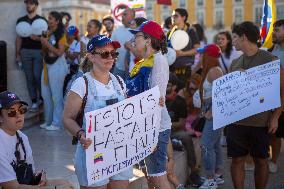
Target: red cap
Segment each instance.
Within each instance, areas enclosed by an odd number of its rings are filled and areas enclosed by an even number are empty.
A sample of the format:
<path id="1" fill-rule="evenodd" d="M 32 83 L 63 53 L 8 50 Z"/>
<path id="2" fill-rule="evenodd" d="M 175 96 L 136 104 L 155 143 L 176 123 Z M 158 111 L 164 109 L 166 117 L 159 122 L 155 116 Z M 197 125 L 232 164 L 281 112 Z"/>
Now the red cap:
<path id="1" fill-rule="evenodd" d="M 205 53 L 210 56 L 217 58 L 219 58 L 221 54 L 221 50 L 218 46 L 214 44 L 209 44 L 211 45 L 208 45 L 202 48 L 197 49 L 197 52 L 200 53 Z"/>
<path id="2" fill-rule="evenodd" d="M 157 23 L 153 21 L 145 21 L 147 22 L 143 22 L 141 26 L 136 30 L 128 30 L 132 33 L 135 34 L 139 32 L 142 32 L 147 34 L 157 39 L 161 39 L 161 37 L 163 33 L 163 31 L 160 25 Z"/>

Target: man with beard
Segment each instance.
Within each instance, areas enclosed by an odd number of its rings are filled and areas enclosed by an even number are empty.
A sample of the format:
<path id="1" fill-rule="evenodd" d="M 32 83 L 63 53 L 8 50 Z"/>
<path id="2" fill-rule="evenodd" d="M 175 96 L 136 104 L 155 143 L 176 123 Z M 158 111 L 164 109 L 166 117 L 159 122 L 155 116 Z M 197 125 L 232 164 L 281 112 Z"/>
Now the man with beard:
<path id="1" fill-rule="evenodd" d="M 279 126 L 275 134 L 270 139 L 270 144 L 272 148 L 272 152 L 271 161 L 269 161 L 269 171 L 272 173 L 276 173 L 278 169 L 277 162 L 280 153 L 281 145 L 281 138 L 284 138 L 284 113 L 282 112 L 278 122 Z M 284 19 L 275 22 L 273 26 L 274 26 L 274 29 L 272 35 L 273 45 L 274 43 L 273 49 L 271 49 L 272 54 L 276 56 L 280 59 L 280 63 L 283 68 L 284 68 Z"/>
<path id="2" fill-rule="evenodd" d="M 114 19 L 110 16 L 108 15 L 104 17 L 102 21 L 102 25 L 103 24 L 105 28 L 105 32 L 104 34 L 110 38 L 111 38 L 113 30 L 114 30 Z"/>
<path id="3" fill-rule="evenodd" d="M 40 36 L 34 35 L 32 35 L 25 37 L 17 35 L 16 40 L 16 62 L 22 62 L 22 68 L 26 76 L 29 95 L 32 101 L 32 105 L 29 111 L 37 111 L 39 106 L 42 102 L 41 94 L 41 74 L 43 66 L 42 62 L 41 49 L 42 48 L 40 40 Z M 40 16 L 36 13 L 39 3 L 38 0 L 25 0 L 26 8 L 28 14 L 22 17 L 17 20 L 17 24 L 24 22 L 29 24 L 31 26 L 33 22 L 38 19 L 42 19 L 46 21 L 46 19 Z"/>

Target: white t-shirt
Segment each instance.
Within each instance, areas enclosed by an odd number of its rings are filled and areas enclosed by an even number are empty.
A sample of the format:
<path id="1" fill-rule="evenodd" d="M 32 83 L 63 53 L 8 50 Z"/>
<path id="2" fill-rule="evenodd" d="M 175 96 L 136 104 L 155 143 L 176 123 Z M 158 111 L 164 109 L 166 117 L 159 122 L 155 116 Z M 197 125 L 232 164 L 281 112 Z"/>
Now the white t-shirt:
<path id="1" fill-rule="evenodd" d="M 68 50 L 70 53 L 80 53 L 80 42 L 79 42 L 76 40 L 74 40 L 71 44 Z M 76 58 L 74 61 L 75 64 L 78 64 L 79 62 L 80 61 Z"/>
<path id="2" fill-rule="evenodd" d="M 17 141 L 17 139 L 16 135 L 12 136 L 8 134 L 3 130 L 0 127 L 0 145 L 1 143 L 0 152 L 0 185 L 5 182 L 12 181 L 17 179 L 16 174 L 11 164 L 14 160 L 16 163 L 16 158 L 14 154 Z M 35 169 L 34 164 L 31 147 L 28 140 L 27 136 L 20 131 L 18 131 L 19 135 L 23 140 L 26 152 L 26 162 L 33 165 L 33 169 Z M 25 159 L 24 158 L 24 153 L 20 144 L 19 148 L 21 156 L 21 160 Z"/>
<path id="3" fill-rule="evenodd" d="M 219 58 L 220 66 L 224 74 L 226 74 L 228 71 L 231 65 L 233 60 L 241 56 L 242 54 L 242 52 L 240 51 L 238 51 L 234 48 L 236 47 L 233 47 L 231 53 L 230 57 L 228 58 L 224 55 L 226 54 L 222 52 L 223 62 L 221 57 Z M 225 63 L 226 67 L 225 69 L 224 65 Z M 227 67 L 227 71 L 226 69 Z"/>
<path id="4" fill-rule="evenodd" d="M 113 86 L 113 82 L 111 79 L 107 85 L 106 85 L 97 80 L 93 78 L 93 80 L 92 80 L 95 84 L 96 86 L 97 96 L 111 96 L 116 93 L 116 91 Z M 86 93 L 86 85 L 83 77 L 79 77 L 81 78 L 76 79 L 73 83 L 70 90 L 74 92 L 80 96 L 83 100 L 83 98 Z M 123 89 L 126 90 L 126 86 L 121 77 L 120 79 L 123 84 Z M 127 91 L 124 91 L 124 95 L 126 92 Z M 91 73 L 86 73 L 89 74 Z"/>
<path id="5" fill-rule="evenodd" d="M 126 26 L 121 26 L 114 30 L 111 37 L 111 39 L 114 41 L 119 41 L 121 45 L 121 48 L 117 49 L 118 53 L 119 51 L 119 56 L 116 62 L 115 66 L 120 70 L 125 71 L 125 60 L 127 51 L 124 47 L 124 44 L 132 39 L 133 35 L 129 30 L 129 28 L 124 27 Z M 130 58 L 133 59 L 133 58 L 134 57 Z M 129 60 L 132 61 L 134 60 Z"/>
<path id="6" fill-rule="evenodd" d="M 154 63 L 150 77 L 150 88 L 152 88 L 158 85 L 159 87 L 160 92 L 161 96 L 165 98 L 167 86 L 169 78 L 169 68 L 168 63 L 166 57 L 159 52 L 160 53 L 154 54 Z M 160 132 L 164 131 L 171 128 L 171 120 L 167 110 L 166 106 L 163 106 L 162 108 L 160 126 Z"/>

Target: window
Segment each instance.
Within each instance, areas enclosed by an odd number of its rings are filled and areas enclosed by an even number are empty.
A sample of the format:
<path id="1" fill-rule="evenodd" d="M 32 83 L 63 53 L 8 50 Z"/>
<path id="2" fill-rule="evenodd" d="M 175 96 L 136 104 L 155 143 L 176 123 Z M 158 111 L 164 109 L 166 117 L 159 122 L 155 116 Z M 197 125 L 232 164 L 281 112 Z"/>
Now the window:
<path id="1" fill-rule="evenodd" d="M 216 10 L 215 13 L 215 26 L 218 30 L 218 28 L 222 28 L 223 26 L 223 11 L 221 8 L 220 10 Z"/>
<path id="2" fill-rule="evenodd" d="M 201 7 L 205 5 L 204 4 L 203 0 L 197 0 L 197 6 Z"/>
<path id="3" fill-rule="evenodd" d="M 277 7 L 277 16 L 276 14 L 277 19 L 283 19 L 284 17 L 284 5 L 275 6 Z"/>
<path id="4" fill-rule="evenodd" d="M 235 3 L 241 3 L 243 1 L 241 0 L 235 0 Z"/>
<path id="5" fill-rule="evenodd" d="M 223 3 L 223 1 L 221 0 L 215 0 L 215 4 L 218 5 Z"/>
<path id="6" fill-rule="evenodd" d="M 262 8 L 263 10 L 262 6 L 257 6 L 259 7 L 255 7 L 254 12 L 254 19 L 255 23 L 259 26 L 261 26 L 262 15 L 263 11 Z"/>
<path id="7" fill-rule="evenodd" d="M 179 7 L 182 8 L 186 8 L 186 0 L 180 0 L 179 3 Z"/>
<path id="8" fill-rule="evenodd" d="M 202 11 L 198 11 L 196 14 L 196 16 L 198 23 L 202 25 L 203 27 L 204 23 L 204 12 Z"/>
<path id="9" fill-rule="evenodd" d="M 234 13 L 234 19 L 235 23 L 241 23 L 243 20 L 243 9 L 241 8 L 235 8 Z"/>

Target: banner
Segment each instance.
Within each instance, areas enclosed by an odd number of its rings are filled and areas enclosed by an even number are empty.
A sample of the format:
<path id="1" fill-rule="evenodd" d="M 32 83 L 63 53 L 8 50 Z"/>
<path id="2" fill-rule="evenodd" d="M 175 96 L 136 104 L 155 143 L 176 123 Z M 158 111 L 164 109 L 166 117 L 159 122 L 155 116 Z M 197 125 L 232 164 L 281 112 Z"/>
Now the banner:
<path id="1" fill-rule="evenodd" d="M 112 14 L 115 20 L 116 24 L 121 24 L 122 16 L 124 10 L 128 8 L 131 8 L 135 10 L 135 17 L 145 17 L 146 19 L 145 4 L 145 0 L 111 0 L 111 6 Z"/>
<path id="2" fill-rule="evenodd" d="M 153 152 L 156 146 L 158 141 L 159 130 L 161 113 L 161 109 L 159 105 L 160 92 L 158 87 L 155 87 L 150 90 L 112 105 L 85 114 L 87 128 L 86 126 L 87 133 L 86 137 L 92 139 L 92 143 L 86 151 L 86 161 L 87 169 L 88 185 L 91 185 L 96 182 L 110 177 L 121 172 L 142 160 Z"/>
<path id="3" fill-rule="evenodd" d="M 276 11 L 275 4 L 274 0 L 264 0 L 263 7 L 263 14 L 261 26 L 261 30 L 262 46 L 263 48 L 267 48 L 267 49 L 271 48 L 273 44 L 272 41 L 273 24 L 276 20 Z"/>
<path id="4" fill-rule="evenodd" d="M 213 128 L 214 130 L 218 129 L 235 122 L 256 114 L 276 108 L 277 108 L 281 105 L 280 94 L 280 60 L 276 60 L 266 64 L 251 68 L 245 71 L 235 71 L 215 80 L 213 83 L 212 98 L 213 122 Z"/>

